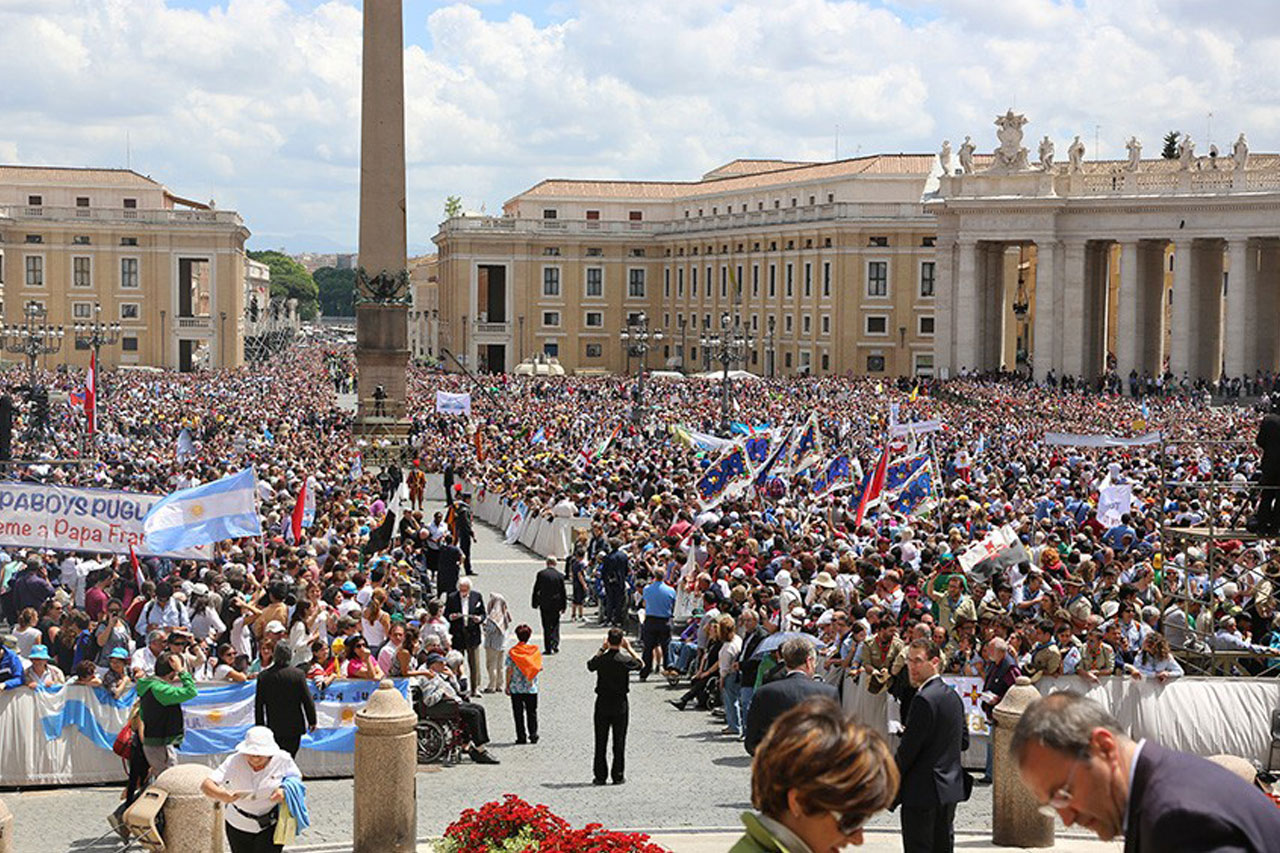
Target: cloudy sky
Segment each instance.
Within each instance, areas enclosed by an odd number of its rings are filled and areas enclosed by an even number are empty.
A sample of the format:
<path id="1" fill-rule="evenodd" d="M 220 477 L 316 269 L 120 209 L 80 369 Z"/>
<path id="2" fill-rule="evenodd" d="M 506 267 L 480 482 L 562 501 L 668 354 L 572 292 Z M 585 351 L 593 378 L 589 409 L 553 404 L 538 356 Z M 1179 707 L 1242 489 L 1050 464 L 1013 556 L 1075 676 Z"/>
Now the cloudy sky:
<path id="1" fill-rule="evenodd" d="M 882 0 L 404 0 L 411 249 L 428 249 L 447 195 L 460 194 L 467 209 L 499 212 L 503 201 L 544 177 L 688 179 L 735 157 L 826 159 L 878 152 L 929 152 L 971 133 L 982 151 L 995 147 L 993 117 L 1011 106 L 1028 115 L 1031 143 L 1048 133 L 1062 156 L 1075 133 L 1103 156 L 1123 156 L 1123 141 L 1135 133 L 1153 157 L 1167 129 L 1189 131 L 1204 153 L 1207 137 L 1224 149 L 1244 129 L 1254 150 L 1280 151 L 1280 21 L 1273 0 L 1235 0 L 1228 4 L 1167 0 Z M 354 0 L 0 0 L 0 163 L 135 167 L 182 194 L 241 211 L 254 233 L 253 247 L 329 251 L 356 248 L 361 11 Z"/>

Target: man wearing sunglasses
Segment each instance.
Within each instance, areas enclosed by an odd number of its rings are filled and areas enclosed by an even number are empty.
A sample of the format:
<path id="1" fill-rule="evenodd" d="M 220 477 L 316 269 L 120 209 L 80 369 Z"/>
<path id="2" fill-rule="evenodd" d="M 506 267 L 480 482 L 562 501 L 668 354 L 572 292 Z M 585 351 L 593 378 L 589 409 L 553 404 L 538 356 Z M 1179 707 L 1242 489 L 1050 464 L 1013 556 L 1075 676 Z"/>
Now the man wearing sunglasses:
<path id="1" fill-rule="evenodd" d="M 1170 750 L 1147 740 L 1134 741 L 1122 733 L 1116 720 L 1098 704 L 1072 691 L 1051 694 L 1029 705 L 1014 732 L 1010 747 L 1023 781 L 1046 814 L 1057 814 L 1066 826 L 1082 825 L 1106 841 L 1124 834 L 1126 851 L 1153 853 L 1160 851 L 1248 851 L 1255 853 L 1275 851 L 1280 843 L 1280 811 L 1262 792 L 1230 772 L 1203 758 Z"/>

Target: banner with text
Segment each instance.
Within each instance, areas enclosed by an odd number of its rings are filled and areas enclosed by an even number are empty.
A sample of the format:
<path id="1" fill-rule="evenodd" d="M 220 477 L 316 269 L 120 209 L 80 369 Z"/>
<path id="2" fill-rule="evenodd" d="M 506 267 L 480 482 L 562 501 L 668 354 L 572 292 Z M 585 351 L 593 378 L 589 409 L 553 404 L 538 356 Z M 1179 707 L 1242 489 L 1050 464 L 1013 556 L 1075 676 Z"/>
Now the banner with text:
<path id="1" fill-rule="evenodd" d="M 160 553 L 148 551 L 144 545 L 143 520 L 151 506 L 162 497 L 132 492 L 56 486 L 22 482 L 0 482 L 0 545 L 105 553 L 127 554 L 132 544 L 138 554 L 209 560 L 213 549 L 205 546 Z"/>

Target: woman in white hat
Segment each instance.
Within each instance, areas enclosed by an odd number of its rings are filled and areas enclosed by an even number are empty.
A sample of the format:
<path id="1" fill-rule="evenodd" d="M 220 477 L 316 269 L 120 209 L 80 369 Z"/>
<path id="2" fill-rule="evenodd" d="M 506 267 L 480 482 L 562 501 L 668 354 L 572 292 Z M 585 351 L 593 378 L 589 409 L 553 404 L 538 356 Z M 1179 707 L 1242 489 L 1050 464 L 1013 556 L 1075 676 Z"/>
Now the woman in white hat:
<path id="1" fill-rule="evenodd" d="M 208 798 L 225 803 L 226 832 L 231 853 L 279 853 L 283 847 L 273 842 L 276 825 L 285 796 L 282 784 L 287 777 L 301 778 L 301 772 L 292 758 L 277 745 L 272 730 L 262 726 L 252 726 L 232 754 L 226 758 L 202 784 L 202 791 Z"/>

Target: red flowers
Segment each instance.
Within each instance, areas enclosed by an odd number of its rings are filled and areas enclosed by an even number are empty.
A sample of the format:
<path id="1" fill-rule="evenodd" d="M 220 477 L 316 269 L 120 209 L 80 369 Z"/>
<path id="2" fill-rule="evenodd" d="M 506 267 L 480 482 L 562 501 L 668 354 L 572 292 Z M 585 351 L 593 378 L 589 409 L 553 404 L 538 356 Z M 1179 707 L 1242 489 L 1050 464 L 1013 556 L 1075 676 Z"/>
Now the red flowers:
<path id="1" fill-rule="evenodd" d="M 506 794 L 501 802 L 490 802 L 477 809 L 467 809 L 446 830 L 439 849 L 445 853 L 579 853 L 669 853 L 664 848 L 650 842 L 645 834 L 609 831 L 594 823 L 576 830 L 544 805 L 531 805 L 514 794 Z"/>

